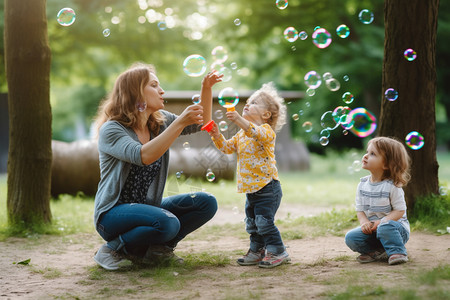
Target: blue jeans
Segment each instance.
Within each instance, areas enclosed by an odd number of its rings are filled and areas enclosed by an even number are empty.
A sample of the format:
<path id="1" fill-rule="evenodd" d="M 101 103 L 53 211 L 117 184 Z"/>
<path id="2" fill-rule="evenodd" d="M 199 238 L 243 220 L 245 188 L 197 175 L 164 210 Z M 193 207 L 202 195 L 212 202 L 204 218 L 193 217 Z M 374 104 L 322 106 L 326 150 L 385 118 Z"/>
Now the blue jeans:
<path id="1" fill-rule="evenodd" d="M 255 193 L 246 193 L 246 200 L 245 208 L 246 218 L 246 230 L 250 235 L 250 249 L 254 252 L 258 252 L 261 248 L 266 247 L 267 251 L 275 254 L 279 254 L 285 251 L 285 247 L 282 241 L 280 233 L 274 222 L 274 218 L 280 204 L 282 196 L 282 192 L 280 182 L 276 180 L 272 180 L 272 181 Z"/>
<path id="2" fill-rule="evenodd" d="M 405 244 L 409 239 L 409 232 L 399 222 L 390 220 L 390 222 L 379 225 L 376 232 L 368 235 L 363 233 L 360 227 L 350 230 L 345 237 L 345 242 L 350 249 L 361 254 L 368 254 L 384 248 L 388 256 L 395 254 L 402 254 L 407 255 Z"/>
<path id="3" fill-rule="evenodd" d="M 214 196 L 203 192 L 189 194 L 181 194 L 164 198 L 161 203 L 160 207 L 143 204 L 123 204 L 117 205 L 103 215 L 97 225 L 97 231 L 107 243 L 108 247 L 117 251 L 123 249 L 124 252 L 140 256 L 144 254 L 147 249 L 150 245 L 164 245 L 173 248 L 188 234 L 202 226 L 214 216 L 217 210 L 217 202 Z"/>

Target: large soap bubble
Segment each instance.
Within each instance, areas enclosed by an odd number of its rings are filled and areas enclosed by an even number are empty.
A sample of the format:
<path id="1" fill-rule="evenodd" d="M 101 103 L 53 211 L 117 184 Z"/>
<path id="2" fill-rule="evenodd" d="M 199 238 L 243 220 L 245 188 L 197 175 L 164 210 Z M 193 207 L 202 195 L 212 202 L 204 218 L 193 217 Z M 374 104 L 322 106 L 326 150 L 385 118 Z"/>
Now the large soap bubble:
<path id="1" fill-rule="evenodd" d="M 413 131 L 409 133 L 408 134 L 405 138 L 405 142 L 408 147 L 414 150 L 416 150 L 421 149 L 424 145 L 424 137 L 420 133 L 416 131 Z"/>
<path id="2" fill-rule="evenodd" d="M 219 92 L 218 99 L 220 105 L 228 110 L 233 108 L 238 104 L 239 100 L 239 95 L 237 91 L 231 87 L 228 87 L 223 89 Z"/>
<path id="3" fill-rule="evenodd" d="M 316 30 L 315 30 L 313 34 L 312 35 L 313 42 L 318 48 L 322 49 L 327 47 L 331 44 L 332 40 L 331 35 L 325 28 L 320 28 Z"/>
<path id="4" fill-rule="evenodd" d="M 64 26 L 68 26 L 72 25 L 75 21 L 76 17 L 76 15 L 75 11 L 71 8 L 64 8 L 60 10 L 57 15 L 57 20 L 60 25 Z"/>
<path id="5" fill-rule="evenodd" d="M 374 132 L 377 126 L 376 119 L 374 115 L 369 111 L 363 107 L 359 107 L 354 109 L 350 111 L 347 117 L 347 122 L 353 122 L 353 125 L 350 129 L 351 132 L 357 136 L 362 138 L 368 136 Z"/>
<path id="6" fill-rule="evenodd" d="M 312 89 L 316 89 L 320 86 L 322 82 L 320 74 L 319 74 L 315 71 L 311 71 L 307 73 L 306 73 L 304 77 L 305 84 L 310 88 Z"/>
<path id="7" fill-rule="evenodd" d="M 194 54 L 189 56 L 184 60 L 183 65 L 183 69 L 186 74 L 191 77 L 198 77 L 200 76 L 206 71 L 207 67 L 206 61 L 204 57 L 200 55 L 196 54 Z"/>

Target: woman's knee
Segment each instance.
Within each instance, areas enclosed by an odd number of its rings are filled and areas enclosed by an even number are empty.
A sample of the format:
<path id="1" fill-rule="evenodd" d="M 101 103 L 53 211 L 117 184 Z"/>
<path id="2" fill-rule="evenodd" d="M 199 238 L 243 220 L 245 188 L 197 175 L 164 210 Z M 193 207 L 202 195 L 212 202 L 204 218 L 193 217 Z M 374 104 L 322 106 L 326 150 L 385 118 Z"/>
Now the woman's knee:
<path id="1" fill-rule="evenodd" d="M 167 210 L 163 209 L 162 210 L 165 215 L 167 215 L 163 218 L 160 218 L 158 222 L 159 224 L 159 230 L 163 235 L 172 236 L 170 239 L 176 236 L 179 231 L 181 226 L 179 220 L 174 214 Z"/>
<path id="2" fill-rule="evenodd" d="M 212 194 L 204 192 L 197 192 L 195 198 L 198 198 L 194 201 L 200 201 L 199 205 L 202 209 L 203 210 L 212 216 L 214 216 L 217 211 L 218 207 L 217 201 L 215 197 Z"/>

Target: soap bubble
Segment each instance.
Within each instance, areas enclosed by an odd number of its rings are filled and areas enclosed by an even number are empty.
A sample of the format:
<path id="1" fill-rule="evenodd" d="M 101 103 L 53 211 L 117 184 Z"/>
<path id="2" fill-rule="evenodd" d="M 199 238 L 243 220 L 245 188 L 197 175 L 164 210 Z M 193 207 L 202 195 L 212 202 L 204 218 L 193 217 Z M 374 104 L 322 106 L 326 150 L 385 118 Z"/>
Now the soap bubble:
<path id="1" fill-rule="evenodd" d="M 201 103 L 201 101 L 200 94 L 195 94 L 194 96 L 193 94 L 191 101 L 192 99 L 193 104 L 197 104 Z"/>
<path id="2" fill-rule="evenodd" d="M 390 101 L 394 101 L 398 99 L 398 93 L 395 89 L 391 88 L 387 88 L 389 89 L 386 89 L 385 94 L 386 99 Z"/>
<path id="3" fill-rule="evenodd" d="M 408 61 L 412 61 L 416 59 L 417 57 L 416 51 L 415 51 L 412 49 L 408 49 L 404 51 L 404 56 Z"/>
<path id="4" fill-rule="evenodd" d="M 184 60 L 183 65 L 183 69 L 186 74 L 191 77 L 198 77 L 202 75 L 206 70 L 207 66 L 205 58 L 200 55 L 196 54 L 194 54 L 189 56 Z"/>
<path id="5" fill-rule="evenodd" d="M 288 4 L 288 0 L 276 0 L 276 4 L 277 8 L 280 8 L 278 9 L 283 10 L 287 8 Z"/>
<path id="6" fill-rule="evenodd" d="M 375 116 L 370 112 L 366 109 L 362 107 L 356 108 L 350 111 L 347 117 L 347 121 L 350 119 L 353 125 L 350 129 L 351 132 L 357 136 L 362 138 L 368 136 L 374 132 L 377 126 Z"/>
<path id="7" fill-rule="evenodd" d="M 239 211 L 238 207 L 234 206 L 232 210 L 235 215 L 239 213 Z"/>
<path id="8" fill-rule="evenodd" d="M 299 38 L 302 40 L 306 40 L 308 36 L 308 35 L 305 31 L 301 31 L 299 34 Z"/>
<path id="9" fill-rule="evenodd" d="M 328 145 L 329 141 L 329 139 L 327 137 L 323 136 L 321 138 L 320 136 L 319 143 L 323 146 L 324 146 Z"/>
<path id="10" fill-rule="evenodd" d="M 422 148 L 424 145 L 424 137 L 420 133 L 416 131 L 409 132 L 405 139 L 406 145 L 413 150 L 417 150 Z"/>
<path id="11" fill-rule="evenodd" d="M 206 179 L 210 182 L 214 181 L 215 179 L 215 175 L 210 168 L 209 170 L 208 168 L 206 175 Z"/>
<path id="12" fill-rule="evenodd" d="M 63 8 L 58 12 L 57 17 L 57 21 L 60 25 L 64 26 L 68 26 L 72 25 L 75 21 L 76 17 L 76 15 L 75 11 L 71 8 Z"/>
<path id="13" fill-rule="evenodd" d="M 354 95 L 349 92 L 345 92 L 342 96 L 342 100 L 347 104 L 349 104 L 353 102 L 354 100 Z"/>
<path id="14" fill-rule="evenodd" d="M 315 89 L 313 88 L 308 88 L 306 91 L 307 95 L 312 97 L 313 96 L 315 95 Z"/>
<path id="15" fill-rule="evenodd" d="M 333 77 L 333 75 L 329 72 L 325 72 L 322 76 L 322 77 L 325 81 L 328 80 L 332 79 Z"/>
<path id="16" fill-rule="evenodd" d="M 298 38 L 298 31 L 293 27 L 287 27 L 284 31 L 283 35 L 287 41 L 292 42 L 296 41 Z"/>
<path id="17" fill-rule="evenodd" d="M 321 137 L 325 137 L 329 138 L 330 136 L 330 131 L 327 129 L 323 129 L 322 131 L 321 129 L 320 135 Z"/>
<path id="18" fill-rule="evenodd" d="M 352 168 L 355 172 L 359 172 L 361 170 L 362 164 L 360 160 L 354 160 L 352 164 Z"/>
<path id="19" fill-rule="evenodd" d="M 334 92 L 339 90 L 341 86 L 339 81 L 337 79 L 333 78 L 332 78 L 325 81 L 326 85 L 329 90 Z"/>
<path id="20" fill-rule="evenodd" d="M 360 11 L 359 16 L 358 16 L 360 21 L 364 24 L 370 24 L 372 23 L 374 19 L 374 13 L 367 9 L 364 9 Z"/>
<path id="21" fill-rule="evenodd" d="M 294 121 L 298 121 L 299 119 L 299 115 L 295 113 L 295 114 L 292 115 L 292 118 Z"/>
<path id="22" fill-rule="evenodd" d="M 310 88 L 315 89 L 316 89 L 320 86 L 322 82 L 321 77 L 316 71 L 311 71 L 307 73 L 306 73 L 304 77 L 305 84 Z"/>
<path id="23" fill-rule="evenodd" d="M 241 25 L 241 20 L 238 18 L 237 17 L 234 21 L 234 24 L 237 26 Z"/>
<path id="24" fill-rule="evenodd" d="M 344 39 L 348 37 L 350 33 L 350 30 L 348 26 L 344 24 L 342 24 L 338 26 L 336 30 L 337 35 L 341 38 Z"/>
<path id="25" fill-rule="evenodd" d="M 348 82 L 349 80 L 349 76 L 348 75 L 344 75 L 343 78 L 344 81 Z"/>
<path id="26" fill-rule="evenodd" d="M 223 75 L 222 80 L 222 82 L 227 82 L 231 80 L 232 76 L 232 71 L 228 68 L 223 66 L 217 71 L 218 75 Z"/>
<path id="27" fill-rule="evenodd" d="M 327 30 L 323 28 L 318 28 L 320 29 L 315 30 L 313 34 L 312 35 L 313 42 L 318 48 L 322 49 L 327 47 L 331 44 L 332 40 L 331 35 Z"/>
<path id="28" fill-rule="evenodd" d="M 218 119 L 222 119 L 223 117 L 223 112 L 220 110 L 216 110 L 214 114 L 214 116 Z"/>
<path id="29" fill-rule="evenodd" d="M 178 171 L 180 172 L 176 172 L 176 178 L 179 179 L 180 179 L 183 173 L 183 171 Z"/>
<path id="30" fill-rule="evenodd" d="M 309 121 L 305 121 L 307 122 L 304 122 L 302 126 L 306 133 L 307 132 L 311 132 L 313 128 L 313 126 L 311 122 Z"/>
<path id="31" fill-rule="evenodd" d="M 103 30 L 103 36 L 105 37 L 109 37 L 111 32 L 110 33 L 110 29 L 108 28 L 107 28 Z"/>
<path id="32" fill-rule="evenodd" d="M 159 29 L 159 30 L 163 31 L 163 30 L 167 29 L 167 25 L 165 21 L 160 21 L 160 23 L 159 21 L 157 25 Z"/>
<path id="33" fill-rule="evenodd" d="M 220 131 L 224 132 L 225 131 L 228 129 L 228 125 L 226 121 L 220 121 L 218 125 Z"/>
<path id="34" fill-rule="evenodd" d="M 222 46 L 218 46 L 214 48 L 211 53 L 215 62 L 221 63 L 225 62 L 228 58 L 227 50 Z"/>
<path id="35" fill-rule="evenodd" d="M 237 105 L 239 101 L 239 96 L 238 92 L 231 87 L 228 87 L 223 89 L 219 92 L 218 99 L 220 105 L 225 108 L 229 108 L 233 107 Z"/>
<path id="36" fill-rule="evenodd" d="M 334 130 L 339 124 L 339 122 L 336 122 L 336 121 L 333 115 L 333 112 L 329 111 L 326 112 L 322 114 L 320 121 L 321 121 L 321 126 L 325 129 Z"/>
<path id="37" fill-rule="evenodd" d="M 189 150 L 190 149 L 190 145 L 189 142 L 185 142 L 183 143 L 183 147 L 185 150 Z"/>

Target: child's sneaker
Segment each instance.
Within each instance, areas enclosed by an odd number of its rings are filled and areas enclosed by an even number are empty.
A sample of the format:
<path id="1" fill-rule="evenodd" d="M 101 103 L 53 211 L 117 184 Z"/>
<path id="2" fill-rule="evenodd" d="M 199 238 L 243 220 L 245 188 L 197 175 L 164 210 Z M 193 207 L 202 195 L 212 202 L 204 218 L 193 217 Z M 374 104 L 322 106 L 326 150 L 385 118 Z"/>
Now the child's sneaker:
<path id="1" fill-rule="evenodd" d="M 105 244 L 96 252 L 96 253 L 94 257 L 94 261 L 99 265 L 105 269 L 108 270 L 115 270 L 119 269 L 121 263 L 125 261 L 126 261 L 118 252 L 111 249 Z"/>
<path id="2" fill-rule="evenodd" d="M 371 253 L 367 254 L 362 254 L 356 258 L 357 261 L 361 263 L 368 263 L 376 261 L 387 261 L 388 257 L 384 249 L 380 250 L 377 250 Z"/>
<path id="3" fill-rule="evenodd" d="M 257 252 L 253 252 L 253 251 L 249 249 L 247 253 L 241 258 L 237 259 L 237 262 L 238 264 L 243 266 L 254 265 L 258 264 L 264 257 L 265 252 L 263 247 L 261 250 Z"/>
<path id="4" fill-rule="evenodd" d="M 408 261 L 408 257 L 406 255 L 400 254 L 394 254 L 390 256 L 388 261 L 389 265 L 393 265 L 405 263 Z"/>
<path id="5" fill-rule="evenodd" d="M 259 263 L 259 267 L 264 268 L 271 268 L 275 267 L 284 263 L 287 263 L 291 260 L 287 252 L 285 251 L 279 254 L 276 254 L 266 251 L 265 256 Z"/>

